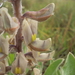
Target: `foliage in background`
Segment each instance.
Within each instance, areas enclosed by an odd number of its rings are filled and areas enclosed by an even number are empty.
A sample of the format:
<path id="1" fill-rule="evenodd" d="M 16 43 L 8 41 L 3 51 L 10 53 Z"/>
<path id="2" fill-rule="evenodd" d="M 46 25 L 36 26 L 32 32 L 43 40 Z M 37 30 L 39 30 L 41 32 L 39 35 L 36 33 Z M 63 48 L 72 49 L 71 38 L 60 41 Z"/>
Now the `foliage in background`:
<path id="1" fill-rule="evenodd" d="M 58 59 L 53 62 L 46 70 L 44 75 L 75 75 L 74 69 L 75 71 L 75 65 L 74 67 L 75 63 L 75 58 L 73 54 L 71 53 L 70 52 L 67 56 L 65 63 L 63 65 L 63 59 Z M 61 65 L 63 66 L 60 66 Z"/>

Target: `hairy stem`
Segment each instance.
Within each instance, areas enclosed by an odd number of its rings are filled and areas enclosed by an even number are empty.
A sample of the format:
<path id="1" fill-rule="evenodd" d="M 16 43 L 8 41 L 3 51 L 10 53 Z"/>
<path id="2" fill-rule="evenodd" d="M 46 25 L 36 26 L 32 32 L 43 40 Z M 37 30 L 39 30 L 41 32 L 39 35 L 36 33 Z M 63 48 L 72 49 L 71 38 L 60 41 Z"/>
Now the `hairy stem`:
<path id="1" fill-rule="evenodd" d="M 11 0 L 11 2 L 13 6 L 14 14 L 18 19 L 20 23 L 20 28 L 18 30 L 16 37 L 16 42 L 17 52 L 21 52 L 22 50 L 22 17 L 21 19 L 22 11 L 22 4 L 21 0 Z"/>
<path id="2" fill-rule="evenodd" d="M 12 6 L 13 4 L 14 15 L 20 20 L 21 19 L 22 11 L 22 1 L 20 0 L 11 0 Z"/>

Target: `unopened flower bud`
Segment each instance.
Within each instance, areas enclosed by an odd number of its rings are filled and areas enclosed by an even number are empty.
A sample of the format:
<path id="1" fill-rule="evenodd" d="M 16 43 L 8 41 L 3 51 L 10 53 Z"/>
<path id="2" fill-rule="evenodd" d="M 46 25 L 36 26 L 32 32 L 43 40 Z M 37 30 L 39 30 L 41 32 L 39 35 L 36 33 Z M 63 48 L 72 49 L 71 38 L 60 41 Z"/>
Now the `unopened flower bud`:
<path id="1" fill-rule="evenodd" d="M 50 57 L 50 53 L 42 53 L 38 56 L 37 61 L 43 61 L 41 62 L 51 60 L 53 59 Z"/>
<path id="2" fill-rule="evenodd" d="M 22 28 L 23 27 L 22 33 L 24 37 L 25 44 L 27 45 L 36 40 L 37 28 L 37 21 L 32 20 L 30 19 L 26 20 L 24 19 L 22 26 L 23 24 Z"/>
<path id="3" fill-rule="evenodd" d="M 44 8 L 38 11 L 28 11 L 22 16 L 24 17 L 33 19 L 39 21 L 43 21 L 47 19 L 52 15 L 55 13 L 53 13 L 54 11 L 55 5 L 56 4 L 52 3 L 48 5 Z"/>
<path id="4" fill-rule="evenodd" d="M 33 50 L 32 49 L 32 54 L 34 59 L 37 61 L 44 62 L 45 61 L 52 60 L 55 53 L 55 51 L 53 51 L 49 53 L 42 53 L 38 54 L 38 52 Z"/>
<path id="5" fill-rule="evenodd" d="M 42 51 L 49 51 L 50 49 L 49 48 L 51 47 L 52 41 L 51 43 L 51 38 L 50 38 L 46 40 L 44 40 L 36 39 L 35 41 L 30 44 L 29 43 L 29 47 L 33 50 L 40 51 L 44 52 Z"/>
<path id="6" fill-rule="evenodd" d="M 2 18 L 3 26 L 4 30 L 11 34 L 13 34 L 16 30 L 17 28 L 18 30 L 19 24 L 20 23 L 15 22 L 10 15 L 9 16 L 8 9 L 3 7 L 0 9 L 0 13 Z"/>
<path id="7" fill-rule="evenodd" d="M 15 74 L 23 74 L 27 66 L 28 61 L 27 60 L 22 52 L 20 52 L 17 56 L 15 60 L 12 65 L 12 72 Z"/>

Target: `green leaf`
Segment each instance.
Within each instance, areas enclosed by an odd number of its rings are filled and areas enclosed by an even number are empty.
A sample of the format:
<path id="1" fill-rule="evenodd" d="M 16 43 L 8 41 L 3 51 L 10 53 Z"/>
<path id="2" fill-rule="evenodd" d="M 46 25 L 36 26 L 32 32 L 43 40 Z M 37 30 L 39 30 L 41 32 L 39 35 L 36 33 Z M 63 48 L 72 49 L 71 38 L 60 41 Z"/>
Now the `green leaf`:
<path id="1" fill-rule="evenodd" d="M 69 53 L 66 60 L 64 65 L 61 71 L 62 74 L 60 75 L 75 75 L 75 58 L 73 54 L 71 53 Z"/>
<path id="2" fill-rule="evenodd" d="M 15 58 L 15 54 L 10 54 L 9 53 L 8 58 L 9 65 L 11 65 Z"/>
<path id="3" fill-rule="evenodd" d="M 49 66 L 46 70 L 44 74 L 45 75 L 52 75 L 56 74 L 56 71 L 59 66 L 63 61 L 63 59 L 58 59 L 56 60 L 50 65 Z"/>
<path id="4" fill-rule="evenodd" d="M 57 71 L 57 75 L 61 75 L 59 68 Z"/>

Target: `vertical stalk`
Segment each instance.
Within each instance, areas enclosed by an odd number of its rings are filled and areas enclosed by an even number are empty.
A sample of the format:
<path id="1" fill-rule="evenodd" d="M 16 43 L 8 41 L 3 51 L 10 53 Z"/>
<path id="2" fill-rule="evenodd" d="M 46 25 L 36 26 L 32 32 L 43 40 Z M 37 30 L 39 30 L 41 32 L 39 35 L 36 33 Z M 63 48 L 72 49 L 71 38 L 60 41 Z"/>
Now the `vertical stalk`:
<path id="1" fill-rule="evenodd" d="M 14 14 L 18 19 L 20 23 L 20 28 L 18 30 L 16 37 L 16 42 L 17 52 L 21 52 L 22 50 L 22 17 L 21 19 L 22 11 L 22 1 L 20 0 L 11 0 L 11 2 L 13 6 Z"/>
<path id="2" fill-rule="evenodd" d="M 19 20 L 21 18 L 22 12 L 22 0 L 11 0 L 12 5 L 13 5 L 14 14 Z"/>

